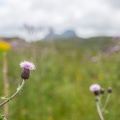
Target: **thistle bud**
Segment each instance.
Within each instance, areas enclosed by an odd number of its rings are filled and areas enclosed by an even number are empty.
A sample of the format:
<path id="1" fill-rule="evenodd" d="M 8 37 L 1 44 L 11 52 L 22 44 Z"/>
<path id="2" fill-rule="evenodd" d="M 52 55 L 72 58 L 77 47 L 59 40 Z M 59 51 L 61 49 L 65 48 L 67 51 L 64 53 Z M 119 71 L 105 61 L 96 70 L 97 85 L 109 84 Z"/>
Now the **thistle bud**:
<path id="1" fill-rule="evenodd" d="M 97 96 L 95 100 L 97 103 L 99 100 L 99 98 Z"/>
<path id="2" fill-rule="evenodd" d="M 110 86 L 108 89 L 108 93 L 112 93 L 112 88 Z"/>
<path id="3" fill-rule="evenodd" d="M 104 92 L 104 88 L 101 88 L 100 91 L 101 94 L 104 94 L 105 90 Z"/>
<path id="4" fill-rule="evenodd" d="M 21 78 L 25 79 L 29 79 L 30 74 L 30 70 L 28 69 L 23 69 L 23 70 L 21 74 Z"/>

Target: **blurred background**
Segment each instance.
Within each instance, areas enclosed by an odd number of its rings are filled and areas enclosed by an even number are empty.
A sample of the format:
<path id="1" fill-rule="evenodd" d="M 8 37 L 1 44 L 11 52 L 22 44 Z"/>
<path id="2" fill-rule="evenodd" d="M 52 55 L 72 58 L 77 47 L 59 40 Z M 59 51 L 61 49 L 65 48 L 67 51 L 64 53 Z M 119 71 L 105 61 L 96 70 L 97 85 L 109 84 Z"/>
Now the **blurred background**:
<path id="1" fill-rule="evenodd" d="M 89 90 L 89 85 L 96 83 L 100 84 L 105 90 L 102 101 L 104 104 L 107 94 L 107 88 L 110 86 L 114 89 L 107 107 L 108 112 L 104 114 L 106 120 L 117 120 L 120 116 L 120 112 L 118 111 L 120 103 L 119 97 L 120 83 L 120 21 L 120 0 L 46 0 L 0 0 L 0 72 L 1 70 L 0 79 L 0 97 L 4 96 L 4 91 L 5 83 L 9 84 L 7 96 L 9 96 L 13 94 L 22 80 L 20 76 L 22 70 L 19 66 L 19 63 L 25 60 L 35 63 L 36 71 L 31 71 L 31 76 L 29 80 L 27 80 L 23 90 L 13 100 L 8 103 L 8 120 L 99 120 L 99 117 L 96 108 L 94 95 Z M 7 68 L 6 78 L 4 76 L 4 68 Z M 0 107 L 0 112 L 4 114 L 3 107 Z M 5 60 L 7 61 L 7 65 L 5 67 Z M 7 82 L 3 81 L 7 78 Z M 4 60 L 5 53 L 6 55 Z"/>

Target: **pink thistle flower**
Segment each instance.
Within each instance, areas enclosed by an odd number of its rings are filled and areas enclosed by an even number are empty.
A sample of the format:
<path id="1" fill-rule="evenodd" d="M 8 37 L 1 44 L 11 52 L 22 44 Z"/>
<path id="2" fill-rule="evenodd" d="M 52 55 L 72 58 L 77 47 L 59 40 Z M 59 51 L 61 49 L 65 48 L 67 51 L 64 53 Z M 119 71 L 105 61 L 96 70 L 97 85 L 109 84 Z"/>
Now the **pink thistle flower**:
<path id="1" fill-rule="evenodd" d="M 96 84 L 92 84 L 90 87 L 90 91 L 92 92 L 99 91 L 101 87 L 99 86 L 101 85 Z"/>
<path id="2" fill-rule="evenodd" d="M 29 79 L 30 75 L 30 70 L 34 70 L 35 69 L 35 65 L 33 63 L 26 61 L 20 63 L 20 67 L 24 69 L 23 70 L 21 74 L 21 78 L 26 79 L 24 80 Z"/>
<path id="3" fill-rule="evenodd" d="M 101 85 L 96 84 L 92 84 L 90 87 L 90 91 L 94 93 L 95 96 L 99 95 L 99 91 L 101 87 L 99 86 Z"/>
<path id="4" fill-rule="evenodd" d="M 32 63 L 28 61 L 25 61 L 20 63 L 20 67 L 28 70 L 35 70 L 35 65 Z"/>

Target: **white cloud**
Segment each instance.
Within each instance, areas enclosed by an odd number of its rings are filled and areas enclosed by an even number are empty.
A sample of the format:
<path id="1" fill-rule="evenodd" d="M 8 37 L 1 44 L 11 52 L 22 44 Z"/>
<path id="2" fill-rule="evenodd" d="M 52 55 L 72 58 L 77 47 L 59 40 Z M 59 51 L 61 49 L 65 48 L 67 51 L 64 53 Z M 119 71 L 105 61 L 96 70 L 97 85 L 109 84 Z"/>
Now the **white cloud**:
<path id="1" fill-rule="evenodd" d="M 86 37 L 97 35 L 115 35 L 119 34 L 120 28 L 120 10 L 118 7 L 120 3 L 118 0 L 70 0 L 1 0 L 0 3 L 0 35 L 21 35 L 22 33 L 21 26 L 22 28 L 25 23 L 28 24 L 38 26 L 52 26 L 58 33 L 70 28 L 71 30 L 71 28 L 75 29 L 79 36 Z"/>

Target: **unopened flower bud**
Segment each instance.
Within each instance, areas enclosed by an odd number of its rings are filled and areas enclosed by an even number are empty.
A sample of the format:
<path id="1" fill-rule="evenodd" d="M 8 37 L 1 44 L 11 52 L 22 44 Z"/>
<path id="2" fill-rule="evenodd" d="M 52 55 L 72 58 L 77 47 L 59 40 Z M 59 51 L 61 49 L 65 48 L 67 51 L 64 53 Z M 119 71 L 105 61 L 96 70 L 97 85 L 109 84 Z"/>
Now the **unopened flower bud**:
<path id="1" fill-rule="evenodd" d="M 97 103 L 99 100 L 99 98 L 97 96 L 95 100 L 96 100 Z"/>
<path id="2" fill-rule="evenodd" d="M 104 94 L 105 90 L 104 92 L 104 88 L 101 88 L 100 91 L 101 94 Z"/>
<path id="3" fill-rule="evenodd" d="M 112 88 L 110 86 L 108 89 L 108 93 L 112 93 Z"/>

